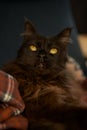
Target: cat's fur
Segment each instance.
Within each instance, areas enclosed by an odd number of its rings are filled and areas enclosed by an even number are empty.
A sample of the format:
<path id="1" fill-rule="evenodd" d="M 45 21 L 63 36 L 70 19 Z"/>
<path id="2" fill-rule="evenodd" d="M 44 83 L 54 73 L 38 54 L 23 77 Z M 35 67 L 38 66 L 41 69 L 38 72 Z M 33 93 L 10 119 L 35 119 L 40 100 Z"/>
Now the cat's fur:
<path id="1" fill-rule="evenodd" d="M 18 80 L 19 84 L 19 89 L 22 97 L 25 102 L 26 106 L 26 108 L 23 114 L 23 115 L 27 117 L 29 121 L 29 129 L 32 130 L 86 130 L 86 118 L 85 114 L 86 114 L 87 105 L 84 101 L 83 99 L 84 93 L 79 86 L 75 81 L 72 75 L 65 67 L 65 66 L 67 59 L 67 46 L 70 41 L 70 37 L 71 29 L 69 28 L 65 29 L 59 34 L 55 36 L 51 37 L 46 37 L 38 34 L 35 29 L 33 25 L 29 22 L 31 21 L 26 20 L 25 25 L 25 32 L 21 34 L 24 38 L 23 43 L 18 52 L 17 58 L 12 62 L 4 66 L 2 69 L 7 72 L 11 74 Z M 49 55 L 49 50 L 54 47 L 58 49 L 58 53 L 54 55 L 50 54 Z M 32 52 L 28 47 L 32 44 L 36 46 L 37 46 L 38 50 L 36 52 Z"/>

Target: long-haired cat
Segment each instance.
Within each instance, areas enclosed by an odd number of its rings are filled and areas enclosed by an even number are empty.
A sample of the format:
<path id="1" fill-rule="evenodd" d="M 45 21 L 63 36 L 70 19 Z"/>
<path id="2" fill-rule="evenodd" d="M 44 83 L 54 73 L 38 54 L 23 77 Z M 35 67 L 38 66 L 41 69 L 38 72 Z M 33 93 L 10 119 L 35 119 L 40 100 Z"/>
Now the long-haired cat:
<path id="1" fill-rule="evenodd" d="M 24 110 L 23 115 L 27 117 L 29 121 L 29 130 L 87 130 L 86 123 L 86 116 L 87 104 L 85 100 L 85 93 L 81 88 L 75 81 L 73 76 L 72 75 L 65 66 L 67 59 L 67 46 L 70 41 L 71 28 L 64 29 L 60 34 L 52 37 L 46 37 L 39 34 L 37 32 L 35 28 L 30 21 L 26 20 L 25 23 L 25 27 L 24 25 L 25 32 L 21 34 L 24 37 L 22 46 L 20 48 L 18 52 L 17 58 L 12 62 L 4 66 L 3 67 L 2 69 L 7 72 L 11 74 L 18 80 L 19 84 L 19 89 L 22 97 L 25 103 L 26 107 L 25 112 Z"/>

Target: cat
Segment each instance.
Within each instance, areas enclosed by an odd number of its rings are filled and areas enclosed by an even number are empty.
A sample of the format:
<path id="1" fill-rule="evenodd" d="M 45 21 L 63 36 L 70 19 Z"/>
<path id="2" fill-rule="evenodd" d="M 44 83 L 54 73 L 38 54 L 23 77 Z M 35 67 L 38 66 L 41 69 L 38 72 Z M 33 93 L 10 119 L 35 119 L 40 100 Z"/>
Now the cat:
<path id="1" fill-rule="evenodd" d="M 85 94 L 84 90 L 82 90 L 78 83 L 75 80 L 73 76 L 66 67 L 67 57 L 67 49 L 68 43 L 70 43 L 71 28 L 67 28 L 65 29 L 57 35 L 56 36 L 48 37 L 38 34 L 33 24 L 28 20 L 26 20 L 24 26 L 24 33 L 20 34 L 23 38 L 23 43 L 21 47 L 19 48 L 18 53 L 16 59 L 2 67 L 2 70 L 12 75 L 18 80 L 19 84 L 19 90 L 22 97 L 25 103 L 26 107 L 24 112 L 23 113 L 24 116 L 28 118 L 29 122 L 29 130 L 87 130 L 86 123 L 87 119 L 86 115 L 87 111 L 87 103 L 82 100 L 82 99 Z"/>

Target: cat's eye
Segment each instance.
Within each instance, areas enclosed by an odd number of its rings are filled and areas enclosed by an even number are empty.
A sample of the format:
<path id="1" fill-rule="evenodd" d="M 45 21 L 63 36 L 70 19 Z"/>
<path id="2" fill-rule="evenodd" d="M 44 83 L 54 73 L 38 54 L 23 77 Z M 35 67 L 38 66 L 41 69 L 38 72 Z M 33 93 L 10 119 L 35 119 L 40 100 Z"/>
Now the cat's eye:
<path id="1" fill-rule="evenodd" d="M 49 52 L 49 53 L 54 55 L 54 54 L 58 53 L 58 49 L 54 48 L 51 48 Z"/>
<path id="2" fill-rule="evenodd" d="M 31 51 L 37 51 L 37 47 L 34 45 L 30 45 L 29 48 Z"/>

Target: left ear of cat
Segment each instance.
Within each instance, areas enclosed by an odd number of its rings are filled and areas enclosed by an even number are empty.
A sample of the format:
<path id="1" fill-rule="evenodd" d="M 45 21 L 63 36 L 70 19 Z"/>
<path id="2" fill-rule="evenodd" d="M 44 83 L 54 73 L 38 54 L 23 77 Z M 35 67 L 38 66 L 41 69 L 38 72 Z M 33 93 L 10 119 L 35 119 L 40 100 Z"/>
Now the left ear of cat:
<path id="1" fill-rule="evenodd" d="M 64 45 L 66 46 L 67 44 L 72 42 L 71 37 L 71 32 L 72 28 L 65 28 L 62 32 L 52 38 L 58 40 L 58 42 L 60 42 Z"/>
<path id="2" fill-rule="evenodd" d="M 26 40 L 30 37 L 28 36 L 32 36 L 31 35 L 36 33 L 36 30 L 34 26 L 31 22 L 31 21 L 26 18 L 25 19 L 24 27 L 24 31 L 25 32 L 21 33 L 21 36 L 23 36 L 25 41 Z"/>

